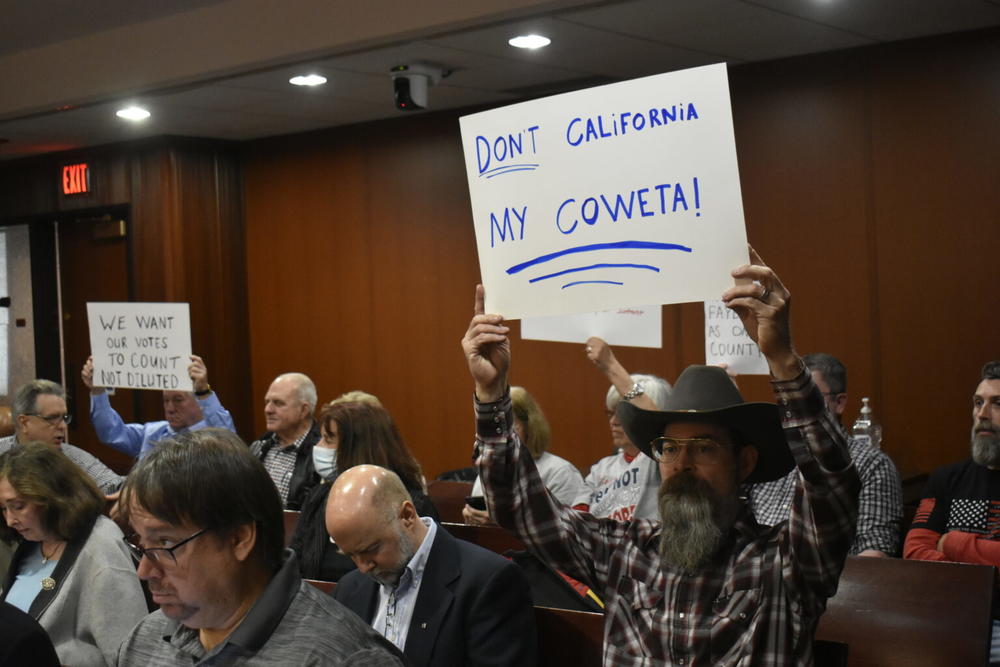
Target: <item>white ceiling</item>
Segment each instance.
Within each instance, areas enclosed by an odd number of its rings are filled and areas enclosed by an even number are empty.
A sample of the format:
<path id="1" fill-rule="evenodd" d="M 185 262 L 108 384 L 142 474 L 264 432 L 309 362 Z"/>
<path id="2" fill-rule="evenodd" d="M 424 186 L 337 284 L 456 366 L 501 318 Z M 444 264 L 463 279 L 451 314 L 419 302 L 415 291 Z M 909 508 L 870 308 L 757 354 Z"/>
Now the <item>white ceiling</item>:
<path id="1" fill-rule="evenodd" d="M 424 1 L 426 13 L 400 14 L 399 7 L 412 4 L 373 0 L 364 3 L 309 0 L 197 0 L 102 0 L 98 2 L 0 0 L 0 78 L 14 78 L 6 104 L 0 100 L 0 159 L 166 134 L 244 140 L 406 115 L 393 107 L 389 67 L 423 61 L 454 71 L 430 92 L 430 110 L 495 104 L 607 82 L 723 61 L 734 64 L 767 60 L 1000 25 L 1000 0 L 632 0 L 609 2 L 518 0 Z M 529 31 L 550 36 L 552 45 L 535 52 L 508 47 L 509 38 Z M 127 102 L 141 103 L 153 114 L 140 125 L 121 121 L 113 113 Z M 327 76 L 328 84 L 312 89 L 290 86 L 287 79 L 305 71 Z"/>

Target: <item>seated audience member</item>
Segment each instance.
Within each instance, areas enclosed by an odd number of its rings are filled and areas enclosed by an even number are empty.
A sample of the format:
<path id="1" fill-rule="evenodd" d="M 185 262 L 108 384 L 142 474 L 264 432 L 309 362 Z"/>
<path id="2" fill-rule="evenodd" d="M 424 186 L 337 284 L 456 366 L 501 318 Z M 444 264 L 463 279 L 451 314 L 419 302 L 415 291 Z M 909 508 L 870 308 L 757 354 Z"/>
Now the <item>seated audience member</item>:
<path id="1" fill-rule="evenodd" d="M 0 535 L 6 542 L 19 541 L 3 583 L 3 599 L 35 618 L 47 632 L 63 665 L 114 665 L 118 646 L 132 628 L 147 612 L 146 601 L 119 527 L 102 513 L 106 500 L 91 480 L 61 452 L 43 443 L 26 443 L 0 455 L 0 501 L 4 519 Z"/>
<path id="2" fill-rule="evenodd" d="M 333 595 L 398 647 L 414 667 L 443 667 L 485 665 L 524 667 L 537 663 L 536 625 L 528 583 L 517 566 L 500 556 L 454 537 L 428 517 L 420 516 L 399 476 L 381 467 L 364 465 L 345 470 L 333 485 L 326 513 L 326 525 L 333 540 L 354 560 L 358 569 L 344 576 Z"/>
<path id="3" fill-rule="evenodd" d="M 23 667 L 27 665 L 34 667 L 60 667 L 60 662 L 51 641 L 45 631 L 32 617 L 6 602 L 0 602 L 0 628 L 3 628 L 3 642 L 0 642 L 0 667 Z"/>
<path id="4" fill-rule="evenodd" d="M 532 461 L 513 430 L 506 385 L 511 352 L 502 315 L 484 314 L 482 287 L 477 288 L 475 314 L 463 340 L 463 350 L 475 383 L 478 462 L 490 510 L 500 524 L 510 529 L 543 561 L 594 588 L 605 602 L 604 665 L 669 664 L 699 666 L 812 664 L 814 630 L 828 598 L 834 594 L 854 532 L 859 482 L 844 441 L 791 341 L 788 319 L 789 291 L 752 250 L 753 264 L 735 268 L 731 275 L 741 283 L 721 295 L 766 356 L 778 405 L 745 402 L 723 369 L 713 366 L 691 366 L 678 377 L 663 412 L 643 410 L 623 400 L 617 411 L 631 440 L 647 455 L 658 460 L 663 481 L 659 493 L 660 521 L 599 519 L 562 505 L 546 494 Z M 737 496 L 740 481 L 766 482 L 784 476 L 796 461 L 801 480 L 788 521 L 769 528 L 759 526 Z"/>
<path id="5" fill-rule="evenodd" d="M 37 379 L 24 384 L 15 392 L 11 407 L 16 434 L 0 439 L 0 454 L 16 447 L 19 443 L 34 442 L 43 442 L 59 450 L 88 475 L 105 495 L 113 494 L 121 487 L 124 477 L 116 474 L 90 453 L 66 443 L 67 427 L 70 419 L 65 400 L 65 392 L 59 384 L 44 379 Z"/>
<path id="6" fill-rule="evenodd" d="M 972 402 L 971 458 L 935 470 L 930 476 L 911 527 L 906 537 L 903 552 L 906 559 L 964 562 L 1000 567 L 1000 481 L 1000 361 L 992 361 L 984 365 Z M 995 595 L 993 609 L 993 635 L 990 660 L 992 664 L 1000 663 L 1000 595 Z"/>
<path id="7" fill-rule="evenodd" d="M 601 459 L 593 465 L 585 479 L 589 490 L 575 501 L 574 506 L 599 518 L 607 517 L 625 521 L 635 518 L 657 519 L 658 513 L 656 493 L 661 482 L 658 466 L 650 457 L 644 456 L 628 438 L 616 413 L 617 406 L 624 398 L 641 407 L 652 410 L 662 409 L 670 392 L 670 386 L 667 381 L 653 375 L 637 374 L 629 375 L 604 340 L 594 337 L 587 340 L 586 355 L 611 383 L 605 399 L 605 408 L 616 453 Z"/>
<path id="8" fill-rule="evenodd" d="M 847 403 L 846 369 L 841 362 L 829 354 L 819 353 L 804 356 L 803 360 L 826 401 L 826 405 L 847 442 L 849 451 L 861 481 L 858 519 L 854 541 L 850 550 L 851 555 L 880 557 L 898 556 L 900 544 L 900 526 L 902 519 L 902 493 L 899 473 L 891 460 L 884 452 L 868 443 L 849 436 L 840 422 Z M 792 471 L 782 479 L 750 486 L 748 490 L 750 508 L 758 522 L 764 525 L 774 525 L 788 518 L 794 495 L 797 473 Z"/>
<path id="9" fill-rule="evenodd" d="M 283 549 L 282 503 L 266 470 L 235 434 L 219 428 L 179 434 L 159 444 L 131 471 L 121 494 L 122 513 L 135 533 L 128 538 L 138 562 L 138 574 L 146 583 L 159 610 L 142 619 L 121 646 L 117 660 L 120 667 L 196 664 L 229 665 L 402 665 L 395 648 L 334 600 L 300 579 L 295 554 Z"/>
<path id="10" fill-rule="evenodd" d="M 250 446 L 252 452 L 263 464 L 277 487 L 285 509 L 299 510 L 308 494 L 320 481 L 314 467 L 312 450 L 320 435 L 313 416 L 317 401 L 316 388 L 310 378 L 300 373 L 287 373 L 279 376 L 272 382 L 265 396 L 265 420 L 268 431 Z"/>
<path id="11" fill-rule="evenodd" d="M 291 545 L 299 556 L 301 575 L 306 578 L 337 582 L 343 574 L 354 569 L 353 561 L 338 552 L 336 545 L 331 544 L 325 523 L 326 505 L 332 482 L 340 472 L 362 464 L 378 465 L 392 471 L 401 478 L 419 514 L 439 520 L 437 510 L 424 492 L 420 466 L 406 446 L 393 419 L 381 405 L 373 402 L 342 402 L 338 399 L 324 408 L 320 418 L 322 440 L 314 447 L 314 452 L 322 446 L 335 447 L 337 452 L 336 469 L 323 483 L 312 491 L 304 504 Z"/>
<path id="12" fill-rule="evenodd" d="M 321 436 L 312 449 L 314 467 L 322 482 L 327 483 L 335 479 L 337 472 L 336 459 L 337 461 L 338 436 L 335 423 L 330 425 L 331 430 L 323 430 L 324 417 L 320 416 L 320 432 Z M 322 414 L 326 414 L 326 409 L 332 405 L 342 403 L 367 403 L 379 407 L 383 406 L 377 397 L 372 394 L 359 390 L 352 390 L 343 394 L 324 406 Z M 315 487 L 310 494 L 311 497 L 319 487 Z M 303 505 L 307 504 L 308 500 Z"/>
<path id="13" fill-rule="evenodd" d="M 515 423 L 514 427 L 533 458 L 546 489 L 562 503 L 571 504 L 578 498 L 587 494 L 587 487 L 578 469 L 570 462 L 547 451 L 551 440 L 551 432 L 548 422 L 534 398 L 524 388 L 515 386 L 510 388 Z M 468 524 L 484 525 L 493 523 L 485 509 L 477 509 L 466 504 L 463 509 L 463 517 Z M 469 495 L 480 498 L 483 496 L 483 488 L 478 476 Z"/>
<path id="14" fill-rule="evenodd" d="M 162 391 L 165 420 L 143 423 L 126 424 L 117 412 L 112 408 L 105 388 L 93 386 L 93 360 L 89 357 L 82 370 L 81 379 L 90 391 L 90 413 L 91 421 L 100 441 L 122 452 L 138 458 L 144 457 L 156 443 L 179 432 L 210 427 L 224 428 L 235 432 L 235 426 L 229 413 L 222 405 L 208 383 L 206 366 L 200 356 L 192 355 L 188 373 L 194 384 L 194 392 L 178 391 Z"/>

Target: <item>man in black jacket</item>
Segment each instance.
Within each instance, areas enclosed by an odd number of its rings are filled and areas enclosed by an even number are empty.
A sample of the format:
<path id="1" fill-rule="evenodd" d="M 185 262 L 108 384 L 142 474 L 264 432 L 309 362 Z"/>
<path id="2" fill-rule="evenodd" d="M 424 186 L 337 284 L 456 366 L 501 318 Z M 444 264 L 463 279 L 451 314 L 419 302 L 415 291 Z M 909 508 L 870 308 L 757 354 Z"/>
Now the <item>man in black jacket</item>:
<path id="1" fill-rule="evenodd" d="M 327 529 L 342 551 L 353 559 L 358 568 L 341 578 L 334 596 L 402 650 L 413 667 L 442 667 L 481 665 L 527 667 L 537 664 L 536 626 L 528 582 L 521 570 L 513 563 L 478 546 L 452 537 L 443 527 L 417 514 L 408 492 L 394 472 L 376 466 L 362 465 L 343 472 L 331 488 L 326 517 Z"/>

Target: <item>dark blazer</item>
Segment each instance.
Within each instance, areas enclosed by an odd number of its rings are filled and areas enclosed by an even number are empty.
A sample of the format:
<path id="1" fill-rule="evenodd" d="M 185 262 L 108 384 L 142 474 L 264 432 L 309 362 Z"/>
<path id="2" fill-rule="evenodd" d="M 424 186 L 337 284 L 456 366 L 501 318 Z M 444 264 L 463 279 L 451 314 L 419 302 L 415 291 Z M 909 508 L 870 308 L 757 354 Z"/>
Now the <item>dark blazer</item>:
<path id="1" fill-rule="evenodd" d="M 537 643 L 535 617 L 527 579 L 515 564 L 476 545 L 454 538 L 443 527 L 438 526 L 425 569 L 403 652 L 410 664 L 417 667 L 494 666 L 529 667 L 537 664 Z M 356 570 L 343 577 L 334 592 L 334 597 L 370 624 L 378 606 L 378 583 Z"/>

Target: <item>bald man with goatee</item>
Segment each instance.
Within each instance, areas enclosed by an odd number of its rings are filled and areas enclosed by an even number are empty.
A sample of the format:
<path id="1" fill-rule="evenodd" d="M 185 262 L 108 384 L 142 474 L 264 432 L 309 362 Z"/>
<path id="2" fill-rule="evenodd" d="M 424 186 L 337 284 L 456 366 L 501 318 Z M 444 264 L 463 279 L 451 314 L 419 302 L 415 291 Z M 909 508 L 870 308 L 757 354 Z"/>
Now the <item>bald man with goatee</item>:
<path id="1" fill-rule="evenodd" d="M 499 666 L 523 667 L 537 664 L 535 622 L 528 582 L 516 565 L 491 552 L 451 536 L 429 518 L 419 516 L 401 479 L 388 469 L 363 464 L 343 472 L 330 490 L 325 523 L 332 539 L 359 567 L 341 579 L 333 595 L 399 648 L 414 667 Z"/>

